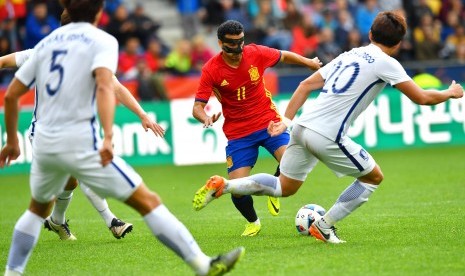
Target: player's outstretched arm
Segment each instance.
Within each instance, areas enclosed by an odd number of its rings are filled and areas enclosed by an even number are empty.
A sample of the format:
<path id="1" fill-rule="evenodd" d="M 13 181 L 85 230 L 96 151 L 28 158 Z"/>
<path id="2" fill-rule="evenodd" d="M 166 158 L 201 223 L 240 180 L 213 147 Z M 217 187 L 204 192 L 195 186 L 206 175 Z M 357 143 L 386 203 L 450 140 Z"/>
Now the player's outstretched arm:
<path id="1" fill-rule="evenodd" d="M 4 168 L 5 165 L 8 166 L 10 165 L 11 161 L 16 160 L 20 153 L 19 143 L 17 135 L 18 118 L 19 110 L 19 98 L 23 95 L 28 91 L 28 87 L 26 86 L 15 77 L 10 84 L 5 95 L 4 100 L 4 105 L 5 121 L 7 137 L 6 143 L 2 149 L 0 153 L 0 168 Z"/>
<path id="2" fill-rule="evenodd" d="M 157 137 L 158 136 L 163 137 L 166 131 L 152 119 L 148 115 L 143 109 L 127 88 L 119 82 L 115 76 L 113 76 L 113 83 L 115 94 L 118 100 L 131 111 L 138 116 L 145 131 L 151 129 Z"/>
<path id="3" fill-rule="evenodd" d="M 203 128 L 207 128 L 213 125 L 213 123 L 217 121 L 220 117 L 221 116 L 221 112 L 216 113 L 211 116 L 208 116 L 205 111 L 205 109 L 206 103 L 198 101 L 194 101 L 193 112 L 193 117 L 203 124 Z"/>
<path id="4" fill-rule="evenodd" d="M 0 68 L 15 68 L 17 67 L 16 60 L 16 53 L 13 53 L 3 56 L 0 57 Z"/>
<path id="5" fill-rule="evenodd" d="M 113 157 L 113 153 L 112 140 L 113 134 L 112 130 L 114 117 L 115 107 L 115 95 L 113 91 L 113 79 L 112 81 L 113 74 L 109 69 L 102 67 L 95 69 L 96 92 L 97 108 L 98 113 L 102 129 L 103 129 L 103 142 L 102 147 L 99 152 L 101 157 L 101 164 L 105 166 L 112 162 Z"/>
<path id="6" fill-rule="evenodd" d="M 446 90 L 423 89 L 416 84 L 413 80 L 408 80 L 410 81 L 403 82 L 396 85 L 396 88 L 399 90 L 415 103 L 421 105 L 433 105 L 441 103 L 449 99 L 454 98 L 459 98 L 463 97 L 464 90 L 462 86 L 454 81 L 453 80 L 451 84 Z"/>
<path id="7" fill-rule="evenodd" d="M 293 52 L 281 50 L 281 60 L 279 61 L 289 64 L 294 64 L 303 66 L 307 67 L 312 70 L 317 70 L 322 66 L 322 62 L 320 61 L 318 57 L 316 57 L 312 59 L 307 58 Z"/>

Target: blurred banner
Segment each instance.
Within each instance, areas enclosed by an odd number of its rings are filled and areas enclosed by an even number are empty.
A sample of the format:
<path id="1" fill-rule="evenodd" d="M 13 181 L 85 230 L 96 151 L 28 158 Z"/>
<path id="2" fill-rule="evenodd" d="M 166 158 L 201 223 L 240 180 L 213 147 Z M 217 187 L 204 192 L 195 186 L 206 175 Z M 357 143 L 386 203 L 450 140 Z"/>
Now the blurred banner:
<path id="1" fill-rule="evenodd" d="M 132 165 L 148 165 L 167 164 L 186 165 L 225 162 L 225 153 L 226 139 L 221 129 L 223 118 L 216 122 L 214 127 L 206 129 L 192 117 L 193 98 L 188 98 L 164 102 L 142 103 L 143 108 L 162 126 L 167 130 L 165 139 L 155 137 L 153 133 L 144 131 L 137 117 L 123 106 L 118 106 L 115 119 L 114 132 L 114 141 L 115 153 L 122 157 Z M 349 135 L 368 150 L 383 150 L 434 145 L 440 146 L 465 144 L 465 99 L 451 100 L 436 106 L 419 106 L 412 103 L 409 99 L 393 88 L 386 88 L 352 126 Z M 23 110 L 20 115 L 19 129 L 18 133 L 22 154 L 14 164 L 6 169 L 0 170 L 0 174 L 23 172 L 28 172 L 32 157 L 31 146 L 26 134 L 32 117 L 32 110 Z M 274 96 L 274 101 L 282 114 L 289 102 L 290 94 Z M 209 115 L 221 111 L 221 107 L 216 99 L 212 98 L 206 108 Z M 0 111 L 0 144 L 2 147 L 6 140 L 3 111 Z M 303 107 L 302 111 L 311 107 L 315 94 Z M 261 151 L 260 157 L 271 157 L 266 151 Z"/>

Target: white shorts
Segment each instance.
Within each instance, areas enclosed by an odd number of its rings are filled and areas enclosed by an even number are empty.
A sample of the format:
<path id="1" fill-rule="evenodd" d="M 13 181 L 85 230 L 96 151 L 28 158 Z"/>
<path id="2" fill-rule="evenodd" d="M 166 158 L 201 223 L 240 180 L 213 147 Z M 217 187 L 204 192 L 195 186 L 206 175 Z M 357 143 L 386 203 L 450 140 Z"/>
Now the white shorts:
<path id="1" fill-rule="evenodd" d="M 341 139 L 339 144 L 312 130 L 299 125 L 294 125 L 291 134 L 290 141 L 280 163 L 280 169 L 282 174 L 293 179 L 304 181 L 315 166 L 320 160 L 339 177 L 349 175 L 357 178 L 366 175 L 374 169 L 376 162 L 368 152 L 361 146 L 346 136 Z"/>
<path id="2" fill-rule="evenodd" d="M 100 163 L 101 158 L 98 151 L 88 151 L 86 152 L 80 152 L 47 154 L 39 153 L 34 155 L 31 166 L 30 182 L 32 197 L 37 201 L 43 203 L 49 202 L 57 195 L 62 192 L 70 176 L 72 176 L 84 183 L 102 198 L 111 197 L 124 201 L 131 196 L 136 189 L 142 182 L 142 178 L 123 160 L 119 157 L 115 156 L 110 164 L 104 167 Z"/>

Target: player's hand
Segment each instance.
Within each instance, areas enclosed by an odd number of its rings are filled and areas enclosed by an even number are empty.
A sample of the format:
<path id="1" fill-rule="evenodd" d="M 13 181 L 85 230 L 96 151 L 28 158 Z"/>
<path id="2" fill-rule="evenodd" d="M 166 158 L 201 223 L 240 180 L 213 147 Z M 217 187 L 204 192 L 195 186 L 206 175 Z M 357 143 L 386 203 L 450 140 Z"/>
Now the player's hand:
<path id="1" fill-rule="evenodd" d="M 320 58 L 316 57 L 312 59 L 308 59 L 311 61 L 308 63 L 308 67 L 313 70 L 317 70 L 324 64 L 318 59 Z"/>
<path id="2" fill-rule="evenodd" d="M 1 149 L 0 154 L 0 168 L 3 168 L 10 165 L 11 161 L 15 160 L 19 157 L 20 153 L 19 143 L 10 144 L 8 143 Z"/>
<path id="3" fill-rule="evenodd" d="M 216 114 L 215 114 L 210 117 L 206 117 L 208 118 L 204 121 L 204 123 L 203 127 L 206 128 L 208 128 L 212 126 L 213 124 L 214 123 L 219 119 L 222 113 L 220 112 Z"/>
<path id="4" fill-rule="evenodd" d="M 464 91 L 463 87 L 459 84 L 455 82 L 455 80 L 454 79 L 449 87 L 450 92 L 451 90 L 451 98 L 462 98 L 463 96 Z"/>
<path id="5" fill-rule="evenodd" d="M 111 163 L 113 158 L 113 151 L 112 140 L 108 138 L 104 138 L 103 142 L 102 147 L 99 152 L 101 158 L 101 162 L 102 166 L 105 166 Z"/>
<path id="6" fill-rule="evenodd" d="M 287 130 L 287 126 L 281 121 L 278 122 L 270 121 L 269 125 L 267 129 L 268 133 L 271 137 L 277 136 L 281 134 Z"/>
<path id="7" fill-rule="evenodd" d="M 152 130 L 155 135 L 160 137 L 164 137 L 165 133 L 165 130 L 153 120 L 146 114 L 144 114 L 141 118 L 141 123 L 146 132 L 148 129 Z"/>

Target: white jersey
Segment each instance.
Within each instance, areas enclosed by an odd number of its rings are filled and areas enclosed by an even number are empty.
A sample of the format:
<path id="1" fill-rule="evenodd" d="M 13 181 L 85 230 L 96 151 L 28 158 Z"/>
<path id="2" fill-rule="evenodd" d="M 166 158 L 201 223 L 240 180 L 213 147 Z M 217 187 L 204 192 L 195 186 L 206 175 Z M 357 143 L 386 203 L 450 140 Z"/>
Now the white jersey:
<path id="1" fill-rule="evenodd" d="M 32 54 L 33 53 L 33 49 L 29 49 L 21 51 L 15 53 L 15 59 L 16 67 L 21 67 L 29 58 Z"/>
<path id="2" fill-rule="evenodd" d="M 399 83 L 411 80 L 399 62 L 385 53 L 377 46 L 370 44 L 370 45 L 353 49 L 340 55 L 325 66 L 319 69 L 319 72 L 325 81 L 325 83 L 319 95 L 310 107 L 308 112 L 304 112 L 296 123 L 313 130 L 334 141 L 339 143 L 340 138 L 346 134 L 348 129 L 352 123 L 368 106 L 388 83 L 393 86 Z"/>
<path id="3" fill-rule="evenodd" d="M 15 76 L 24 84 L 30 86 L 35 83 L 36 88 L 35 107 L 35 119 L 33 147 L 35 152 L 45 152 L 50 153 L 97 149 L 100 138 L 98 133 L 99 129 L 96 119 L 95 96 L 96 83 L 92 72 L 97 68 L 108 68 L 114 74 L 116 70 L 118 57 L 118 43 L 114 37 L 88 23 L 72 23 L 57 29 L 36 45 L 30 58 L 17 72 Z"/>

